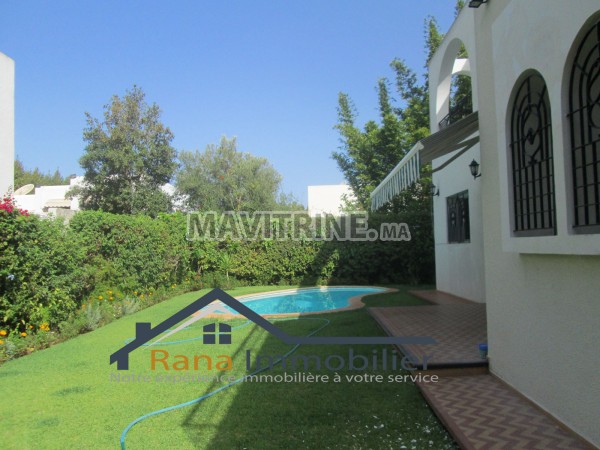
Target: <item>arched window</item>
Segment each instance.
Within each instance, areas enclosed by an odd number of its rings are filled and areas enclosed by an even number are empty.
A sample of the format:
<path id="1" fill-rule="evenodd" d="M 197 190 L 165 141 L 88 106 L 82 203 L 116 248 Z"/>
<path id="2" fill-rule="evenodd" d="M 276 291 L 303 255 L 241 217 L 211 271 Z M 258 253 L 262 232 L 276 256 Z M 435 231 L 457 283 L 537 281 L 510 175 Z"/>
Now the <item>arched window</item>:
<path id="1" fill-rule="evenodd" d="M 569 112 L 571 139 L 571 156 L 573 175 L 574 223 L 575 231 L 586 232 L 600 232 L 600 20 L 597 20 L 584 35 L 576 51 L 571 72 L 569 91 Z"/>
<path id="2" fill-rule="evenodd" d="M 510 125 L 512 168 L 513 203 L 513 231 L 516 236 L 547 235 L 556 234 L 553 152 L 550 105 L 545 80 L 537 73 L 532 73 L 517 86 L 513 102 Z"/>

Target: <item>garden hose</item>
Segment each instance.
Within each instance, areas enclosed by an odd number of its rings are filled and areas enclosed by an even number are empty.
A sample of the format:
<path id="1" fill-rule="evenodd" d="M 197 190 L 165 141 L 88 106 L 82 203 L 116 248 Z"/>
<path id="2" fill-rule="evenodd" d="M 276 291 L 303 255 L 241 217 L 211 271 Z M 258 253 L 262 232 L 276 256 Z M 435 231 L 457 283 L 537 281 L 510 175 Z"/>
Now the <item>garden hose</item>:
<path id="1" fill-rule="evenodd" d="M 203 338 L 203 336 L 199 336 L 197 337 L 180 340 L 164 342 L 156 343 L 145 343 L 140 346 L 144 346 L 142 347 L 157 346 L 170 345 L 177 344 L 199 340 Z M 238 329 L 243 328 L 253 322 L 249 320 L 244 323 L 235 327 L 232 327 L 232 331 Z M 125 340 L 125 345 L 135 340 L 135 338 L 130 338 Z M 187 327 L 186 327 L 179 331 L 188 330 L 195 327 L 192 325 Z M 169 329 L 160 334 L 163 334 L 173 331 Z"/>
<path id="2" fill-rule="evenodd" d="M 189 406 L 199 403 L 208 398 L 237 384 L 242 381 L 248 376 L 252 376 L 271 368 L 271 366 L 267 366 L 256 370 L 249 374 L 241 377 L 219 388 L 192 400 L 164 408 L 145 414 L 137 418 L 126 426 L 121 435 L 120 442 L 122 450 L 126 450 L 125 438 L 127 434 L 133 426 L 148 418 L 164 413 Z M 304 337 L 309 337 L 315 334 L 330 324 L 330 320 L 322 318 L 299 318 L 296 320 L 317 320 L 326 323 Z M 293 348 L 272 363 L 277 364 L 295 352 L 301 346 L 297 343 Z M 191 341 L 199 339 L 198 337 L 190 339 L 157 344 L 158 345 L 164 345 Z M 241 328 L 252 322 L 247 320 L 247 322 L 231 329 L 233 330 Z M 275 320 L 290 320 L 288 319 L 272 319 Z"/>

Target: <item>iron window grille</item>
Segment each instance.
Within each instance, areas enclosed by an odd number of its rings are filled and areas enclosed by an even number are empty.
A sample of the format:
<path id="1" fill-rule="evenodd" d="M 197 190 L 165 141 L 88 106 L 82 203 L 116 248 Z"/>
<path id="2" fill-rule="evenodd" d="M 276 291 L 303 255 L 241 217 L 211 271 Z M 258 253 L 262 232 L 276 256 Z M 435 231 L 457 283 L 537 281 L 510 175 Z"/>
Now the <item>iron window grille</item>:
<path id="1" fill-rule="evenodd" d="M 448 239 L 448 243 L 459 243 L 470 242 L 470 229 L 469 206 L 468 191 L 464 191 L 448 197 L 447 198 L 447 217 Z"/>
<path id="2" fill-rule="evenodd" d="M 538 74 L 532 74 L 523 80 L 517 90 L 512 109 L 510 131 L 511 141 L 513 204 L 513 231 L 515 236 L 548 235 L 556 235 L 555 202 L 552 130 L 551 125 L 551 112 L 547 88 L 543 78 Z"/>
<path id="3" fill-rule="evenodd" d="M 569 91 L 569 110 L 568 115 L 570 124 L 571 144 L 571 159 L 573 184 L 574 219 L 573 224 L 576 232 L 589 233 L 600 233 L 600 20 L 597 20 L 590 28 L 583 38 L 576 52 L 571 72 Z"/>

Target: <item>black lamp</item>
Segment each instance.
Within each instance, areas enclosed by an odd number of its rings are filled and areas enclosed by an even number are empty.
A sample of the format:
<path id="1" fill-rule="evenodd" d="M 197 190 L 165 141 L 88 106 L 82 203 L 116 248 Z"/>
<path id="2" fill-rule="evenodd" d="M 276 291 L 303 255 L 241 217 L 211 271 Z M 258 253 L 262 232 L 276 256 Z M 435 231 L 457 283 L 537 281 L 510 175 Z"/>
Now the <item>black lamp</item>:
<path id="1" fill-rule="evenodd" d="M 435 186 L 436 185 L 432 183 L 430 188 L 431 190 L 431 195 L 434 196 L 438 196 L 440 195 L 439 188 Z"/>
<path id="2" fill-rule="evenodd" d="M 468 6 L 472 8 L 479 8 L 480 5 L 484 3 L 487 3 L 488 0 L 470 0 L 469 4 Z"/>
<path id="3" fill-rule="evenodd" d="M 480 175 L 479 170 L 480 165 L 474 158 L 469 165 L 469 166 L 471 174 L 474 178 L 475 179 L 482 176 Z"/>

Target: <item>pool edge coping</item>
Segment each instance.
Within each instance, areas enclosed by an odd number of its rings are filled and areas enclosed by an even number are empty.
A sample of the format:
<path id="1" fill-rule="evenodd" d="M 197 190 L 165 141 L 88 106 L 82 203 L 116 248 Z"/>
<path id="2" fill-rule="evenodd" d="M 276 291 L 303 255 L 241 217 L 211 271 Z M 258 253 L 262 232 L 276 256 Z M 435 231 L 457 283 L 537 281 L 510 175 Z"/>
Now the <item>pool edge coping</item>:
<path id="1" fill-rule="evenodd" d="M 348 311 L 362 308 L 366 306 L 362 298 L 373 295 L 398 292 L 398 289 L 394 288 L 379 286 L 351 285 L 320 285 L 318 286 L 294 288 L 245 294 L 240 296 L 234 296 L 238 301 L 248 297 L 273 293 L 290 293 L 297 292 L 301 290 L 328 288 L 380 288 L 385 290 L 380 292 L 366 293 L 348 298 L 348 306 L 329 310 L 320 311 L 273 314 L 260 314 L 265 318 L 274 318 L 297 317 L 320 314 L 325 314 Z M 244 317 L 240 314 L 221 313 L 221 314 L 211 313 L 205 316 L 207 318 L 213 318 L 232 319 Z"/>

